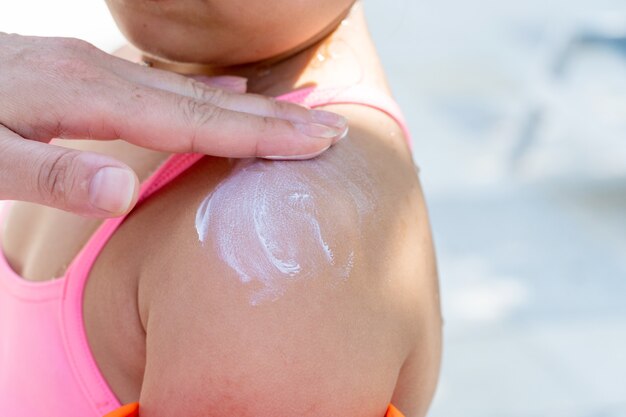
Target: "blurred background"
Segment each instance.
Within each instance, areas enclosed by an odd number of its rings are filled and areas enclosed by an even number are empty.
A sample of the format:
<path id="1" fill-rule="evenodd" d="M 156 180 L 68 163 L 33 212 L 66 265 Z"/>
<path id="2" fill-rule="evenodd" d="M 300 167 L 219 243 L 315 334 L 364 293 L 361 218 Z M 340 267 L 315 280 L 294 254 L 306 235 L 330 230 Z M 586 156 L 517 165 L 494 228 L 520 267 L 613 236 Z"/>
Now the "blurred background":
<path id="1" fill-rule="evenodd" d="M 581 0 L 527 0 L 523 2 L 486 0 L 364 0 L 373 33 L 397 97 L 405 110 L 414 135 L 414 153 L 429 204 L 438 253 L 445 327 L 445 351 L 440 385 L 430 417 L 626 417 L 626 2 Z M 0 7 L 0 31 L 26 34 L 80 37 L 109 52 L 124 42 L 101 0 L 23 0 Z"/>

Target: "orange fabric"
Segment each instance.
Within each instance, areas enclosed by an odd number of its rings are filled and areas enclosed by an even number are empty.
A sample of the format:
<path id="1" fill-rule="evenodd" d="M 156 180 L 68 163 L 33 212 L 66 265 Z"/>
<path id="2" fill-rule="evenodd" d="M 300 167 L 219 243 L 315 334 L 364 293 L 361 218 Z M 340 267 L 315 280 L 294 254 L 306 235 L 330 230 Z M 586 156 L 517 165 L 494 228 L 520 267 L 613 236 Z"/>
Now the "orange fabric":
<path id="1" fill-rule="evenodd" d="M 104 417 L 139 417 L 138 411 L 139 407 L 139 403 L 132 403 L 121 407 L 116 410 L 105 415 Z M 391 404 L 389 404 L 385 417 L 404 417 L 402 413 L 396 408 Z"/>
<path id="2" fill-rule="evenodd" d="M 396 407 L 391 404 L 389 404 L 385 417 L 404 417 L 404 416 Z"/>
<path id="3" fill-rule="evenodd" d="M 140 417 L 138 412 L 139 408 L 139 403 L 135 402 L 136 403 L 131 403 L 123 406 L 105 415 L 104 417 Z"/>

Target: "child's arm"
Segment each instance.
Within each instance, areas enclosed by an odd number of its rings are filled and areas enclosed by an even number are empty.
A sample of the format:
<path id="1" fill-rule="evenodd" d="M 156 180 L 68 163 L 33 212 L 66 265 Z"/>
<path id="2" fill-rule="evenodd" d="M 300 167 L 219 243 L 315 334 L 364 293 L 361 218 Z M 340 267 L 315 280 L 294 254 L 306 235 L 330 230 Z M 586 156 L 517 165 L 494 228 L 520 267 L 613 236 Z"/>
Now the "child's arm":
<path id="1" fill-rule="evenodd" d="M 269 279 L 287 279 L 284 291 L 252 299 L 250 295 L 264 288 L 256 269 L 244 280 L 238 270 L 255 264 L 257 242 L 249 241 L 244 229 L 245 217 L 231 219 L 229 212 L 246 203 L 237 190 L 248 185 L 246 181 L 236 182 L 215 204 L 225 210 L 217 219 L 233 221 L 229 236 L 237 240 L 236 262 L 225 258 L 211 229 L 203 246 L 188 229 L 195 221 L 188 213 L 173 222 L 181 226 L 160 243 L 145 264 L 139 286 L 139 306 L 147 344 L 146 368 L 140 397 L 141 417 L 232 415 L 240 417 L 320 416 L 382 417 L 392 399 L 412 417 L 422 415 L 430 402 L 438 368 L 439 324 L 436 273 L 425 207 L 411 161 L 395 145 L 386 143 L 353 122 L 353 134 L 325 157 L 334 180 L 324 182 L 323 196 L 329 204 L 318 204 L 315 213 L 322 225 L 324 241 L 333 249 L 337 263 L 352 247 L 354 261 L 345 280 L 340 280 L 321 263 L 304 279 L 280 275 Z M 318 260 L 319 246 L 289 211 L 281 225 L 304 266 Z M 324 164 L 319 161 L 280 164 L 289 171 L 280 174 L 320 184 L 315 170 Z M 354 234 L 358 212 L 350 198 L 357 187 L 376 200 L 372 211 L 364 210 L 363 231 Z M 362 152 L 368 169 L 355 177 L 355 170 L 364 169 L 349 156 Z M 364 112 L 387 133 L 392 128 L 374 112 Z M 278 169 L 276 165 L 258 161 L 250 176 L 264 169 Z M 284 181 L 275 181 L 269 185 L 283 187 Z M 299 189 L 289 190 L 304 199 Z M 230 172 L 221 183 L 236 174 Z M 182 201 L 180 213 L 187 213 Z"/>
<path id="2" fill-rule="evenodd" d="M 400 373 L 392 399 L 392 404 L 398 408 L 406 417 L 420 417 L 426 415 L 436 389 L 440 369 L 441 355 L 441 319 L 439 315 L 439 307 L 433 306 L 429 309 L 424 309 L 423 314 L 434 314 L 434 317 L 423 316 L 420 322 L 420 338 L 415 348 L 406 361 Z"/>

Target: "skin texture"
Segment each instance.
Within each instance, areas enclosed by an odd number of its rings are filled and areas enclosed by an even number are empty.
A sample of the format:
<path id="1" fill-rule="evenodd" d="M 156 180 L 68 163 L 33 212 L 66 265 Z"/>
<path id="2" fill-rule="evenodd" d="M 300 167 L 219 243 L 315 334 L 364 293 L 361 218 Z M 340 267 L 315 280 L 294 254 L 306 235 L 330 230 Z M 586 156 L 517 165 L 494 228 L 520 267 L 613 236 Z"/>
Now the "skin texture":
<path id="1" fill-rule="evenodd" d="M 408 417 L 425 416 L 436 386 L 441 352 L 441 324 L 436 266 L 427 213 L 417 174 L 402 132 L 390 117 L 364 106 L 342 105 L 326 108 L 344 115 L 350 120 L 350 135 L 317 159 L 303 162 L 252 162 L 253 167 L 287 177 L 300 177 L 322 198 L 315 213 L 337 255 L 355 252 L 349 279 L 337 282 L 329 271 L 321 267 L 305 279 L 290 282 L 279 295 L 256 305 L 249 301 L 264 283 L 242 283 L 240 274 L 224 258 L 211 238 L 201 245 L 195 225 L 198 209 L 209 195 L 241 174 L 235 160 L 207 157 L 132 213 L 106 246 L 89 277 L 84 298 L 85 322 L 89 343 L 102 372 L 121 402 L 140 401 L 142 417 L 199 416 L 226 414 L 261 417 L 289 415 L 320 416 L 336 415 L 381 417 L 390 400 Z M 386 82 L 357 3 L 344 25 L 320 43 L 271 64 L 267 73 L 267 62 L 232 68 L 233 73 L 251 75 L 250 90 L 273 95 L 311 84 L 327 86 L 361 83 L 385 90 Z M 44 280 L 60 274 L 99 223 L 50 209 L 26 204 L 13 211 L 2 243 L 11 265 L 27 279 Z M 84 144 L 124 160 L 143 178 L 168 155 L 149 151 L 121 142 Z M 319 244 L 306 229 L 285 238 L 302 253 L 302 266 L 319 255 Z M 374 199 L 376 210 L 366 210 L 356 229 L 353 195 L 346 187 L 347 183 Z M 258 245 L 258 239 L 242 237 L 242 251 Z M 277 195 L 290 190 L 275 178 L 265 185 L 275 184 Z M 316 172 L 322 164 L 330 167 L 322 180 Z M 189 2 L 194 15 L 202 15 L 199 3 Z M 333 18 L 317 21 L 320 34 Z M 129 48 L 123 55 L 136 60 L 138 54 Z M 274 50 L 258 55 L 270 60 Z M 279 50 L 292 48 L 291 42 L 284 42 Z M 140 42 L 151 44 L 150 36 Z"/>
<path id="2" fill-rule="evenodd" d="M 372 215 L 378 208 L 378 197 L 370 191 L 380 186 L 380 179 L 375 177 L 369 168 L 367 158 L 358 147 L 337 145 L 328 155 L 317 157 L 314 164 L 295 164 L 291 162 L 261 162 L 257 160 L 243 160 L 236 163 L 231 174 L 202 202 L 196 214 L 196 229 L 200 241 L 208 250 L 217 252 L 222 261 L 237 273 L 238 279 L 249 287 L 251 304 L 258 305 L 277 300 L 286 294 L 290 287 L 304 280 L 316 279 L 322 275 L 329 286 L 338 286 L 350 279 L 354 268 L 356 248 L 346 242 L 358 242 L 363 236 L 363 229 L 371 220 Z M 342 181 L 343 196 L 339 199 L 329 193 L 337 181 Z M 333 218 L 318 214 L 335 211 Z M 339 168 L 344 163 L 352 168 L 348 171 Z"/>

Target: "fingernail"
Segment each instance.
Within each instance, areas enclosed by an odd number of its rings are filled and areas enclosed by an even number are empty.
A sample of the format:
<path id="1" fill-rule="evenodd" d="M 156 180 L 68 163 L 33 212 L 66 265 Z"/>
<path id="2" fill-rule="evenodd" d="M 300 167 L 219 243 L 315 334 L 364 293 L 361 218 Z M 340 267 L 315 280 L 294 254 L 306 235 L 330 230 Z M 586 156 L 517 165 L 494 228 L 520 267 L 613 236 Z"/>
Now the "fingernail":
<path id="1" fill-rule="evenodd" d="M 347 125 L 343 133 L 343 134 L 336 139 L 334 140 L 333 144 L 338 142 L 344 139 L 348 136 L 349 131 L 349 127 Z"/>
<path id="2" fill-rule="evenodd" d="M 320 124 L 310 123 L 302 123 L 294 122 L 293 124 L 296 129 L 305 135 L 311 137 L 315 138 L 328 139 L 333 139 L 339 137 L 343 134 L 345 129 L 340 129 Z"/>
<path id="3" fill-rule="evenodd" d="M 330 146 L 328 146 L 321 150 L 321 151 L 310 154 L 304 155 L 279 156 L 268 156 L 262 157 L 263 159 L 274 160 L 302 160 L 311 159 L 316 157 L 320 155 L 330 148 Z"/>
<path id="4" fill-rule="evenodd" d="M 93 178 L 90 185 L 89 196 L 91 204 L 95 207 L 110 213 L 119 214 L 126 212 L 129 208 L 134 197 L 136 181 L 134 173 L 126 169 L 111 167 L 100 168 Z"/>
<path id="5" fill-rule="evenodd" d="M 326 125 L 335 127 L 343 130 L 348 124 L 347 118 L 338 114 L 326 111 L 320 110 L 311 110 L 310 113 L 313 122 Z"/>

